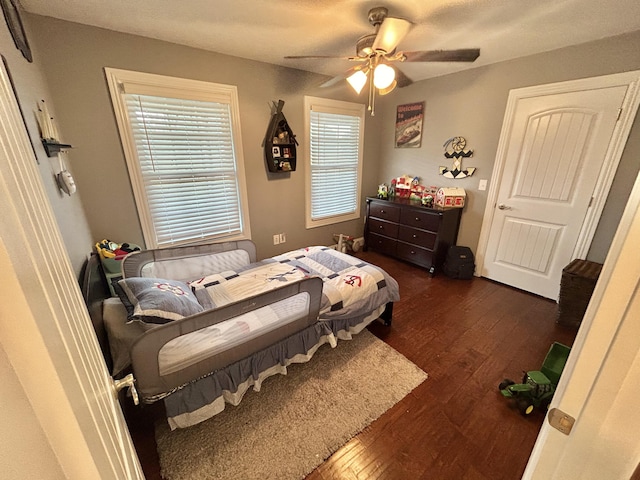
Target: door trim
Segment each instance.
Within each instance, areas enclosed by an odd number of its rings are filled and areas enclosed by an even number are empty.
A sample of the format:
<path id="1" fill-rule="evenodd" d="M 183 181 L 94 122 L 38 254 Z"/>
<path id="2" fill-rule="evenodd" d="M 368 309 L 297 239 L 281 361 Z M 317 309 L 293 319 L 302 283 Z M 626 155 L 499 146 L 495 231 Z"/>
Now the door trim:
<path id="1" fill-rule="evenodd" d="M 616 125 L 593 193 L 594 201 L 587 211 L 572 257 L 585 259 L 592 241 L 619 163 L 640 102 L 640 70 L 628 72 L 510 90 L 489 188 L 476 255 L 476 276 L 483 276 L 485 257 L 499 190 L 506 161 L 507 149 L 512 131 L 516 108 L 519 101 L 526 98 L 625 85 L 629 88 L 621 105 L 622 113 Z"/>

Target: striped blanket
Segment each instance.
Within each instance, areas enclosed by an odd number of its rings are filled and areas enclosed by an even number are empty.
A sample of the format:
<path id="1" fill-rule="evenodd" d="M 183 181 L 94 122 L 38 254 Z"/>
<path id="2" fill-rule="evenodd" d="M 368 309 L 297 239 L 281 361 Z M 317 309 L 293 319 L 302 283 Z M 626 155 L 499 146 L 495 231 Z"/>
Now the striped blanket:
<path id="1" fill-rule="evenodd" d="M 238 270 L 231 270 L 208 276 L 189 282 L 199 302 L 205 309 L 219 307 L 281 286 L 288 282 L 293 282 L 309 276 L 317 276 L 322 278 L 324 282 L 320 318 L 325 319 L 348 317 L 355 313 L 372 310 L 388 302 L 398 301 L 399 297 L 397 282 L 385 272 L 377 267 L 354 257 L 326 247 L 316 246 L 292 251 L 249 265 Z"/>

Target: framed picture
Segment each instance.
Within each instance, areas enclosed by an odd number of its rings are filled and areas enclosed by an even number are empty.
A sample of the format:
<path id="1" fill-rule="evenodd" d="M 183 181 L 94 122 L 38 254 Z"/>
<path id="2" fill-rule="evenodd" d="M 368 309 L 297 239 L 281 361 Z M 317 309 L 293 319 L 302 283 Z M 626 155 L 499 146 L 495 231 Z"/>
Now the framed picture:
<path id="1" fill-rule="evenodd" d="M 395 148 L 419 148 L 421 144 L 423 123 L 424 111 L 424 102 L 407 104 L 397 106 L 397 112 L 395 130 Z"/>
<path id="2" fill-rule="evenodd" d="M 32 62 L 32 56 L 20 16 L 19 10 L 15 0 L 0 0 L 0 4 L 8 27 L 17 48 L 21 51 L 23 56 L 30 62 Z"/>
<path id="3" fill-rule="evenodd" d="M 272 148 L 272 154 L 274 158 L 276 157 L 280 157 L 281 155 L 280 151 L 280 147 L 274 146 Z"/>

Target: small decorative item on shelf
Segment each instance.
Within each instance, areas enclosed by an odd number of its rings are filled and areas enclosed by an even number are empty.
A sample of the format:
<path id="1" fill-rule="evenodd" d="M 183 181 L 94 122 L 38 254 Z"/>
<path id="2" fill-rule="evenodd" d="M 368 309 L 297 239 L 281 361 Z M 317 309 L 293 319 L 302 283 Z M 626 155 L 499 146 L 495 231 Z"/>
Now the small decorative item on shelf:
<path id="1" fill-rule="evenodd" d="M 378 198 L 383 199 L 388 199 L 389 194 L 387 185 L 383 183 L 384 184 L 379 185 L 378 188 L 378 192 L 377 194 Z"/>
<path id="2" fill-rule="evenodd" d="M 60 152 L 73 147 L 71 145 L 61 142 L 59 136 L 53 117 L 49 113 L 48 108 L 44 100 L 41 100 L 38 104 L 38 108 L 36 114 L 36 118 L 39 126 L 41 139 L 47 155 L 49 157 L 55 156 Z"/>
<path id="3" fill-rule="evenodd" d="M 290 172 L 296 170 L 296 147 L 298 143 L 282 111 L 284 101 L 280 99 L 277 104 L 273 102 L 273 112 L 263 144 L 264 148 L 264 154 L 269 172 Z"/>
<path id="4" fill-rule="evenodd" d="M 453 207 L 460 208 L 464 207 L 466 198 L 466 193 L 464 189 L 459 187 L 443 187 L 438 190 L 435 199 L 435 204 L 441 207 Z"/>
<path id="5" fill-rule="evenodd" d="M 394 192 L 394 196 L 401 198 L 410 198 L 413 182 L 413 180 L 418 177 L 414 177 L 407 175 L 403 175 L 392 179 L 392 184 Z"/>
<path id="6" fill-rule="evenodd" d="M 433 207 L 434 199 L 434 197 L 429 193 L 428 193 L 424 195 L 421 200 L 422 205 L 428 207 Z"/>

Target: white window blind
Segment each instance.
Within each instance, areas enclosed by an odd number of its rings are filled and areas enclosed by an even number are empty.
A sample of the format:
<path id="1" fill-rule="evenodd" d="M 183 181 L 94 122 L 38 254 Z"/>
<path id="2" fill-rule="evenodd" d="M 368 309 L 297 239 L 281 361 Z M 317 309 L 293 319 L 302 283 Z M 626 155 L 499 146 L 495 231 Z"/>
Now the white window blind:
<path id="1" fill-rule="evenodd" d="M 118 95 L 126 127 L 129 151 L 127 158 L 130 173 L 136 177 L 132 182 L 136 191 L 136 202 L 141 216 L 147 247 L 158 247 L 196 242 L 216 238 L 242 238 L 246 232 L 243 204 L 245 202 L 243 176 L 239 170 L 238 150 L 234 133 L 233 105 L 228 101 L 217 101 L 222 96 L 196 90 L 186 93 L 184 86 L 173 96 L 171 90 L 157 87 L 157 75 L 149 95 L 140 83 L 122 83 Z"/>
<path id="2" fill-rule="evenodd" d="M 308 223 L 318 222 L 325 224 L 359 217 L 360 175 L 361 170 L 363 119 L 359 108 L 354 111 L 340 111 L 340 109 L 321 108 L 314 105 L 310 108 L 309 117 L 310 205 L 310 216 Z"/>

